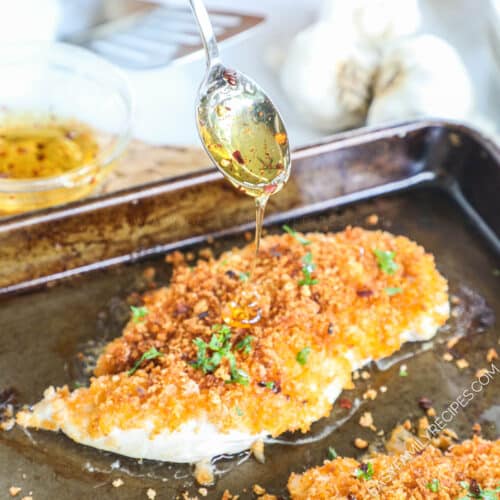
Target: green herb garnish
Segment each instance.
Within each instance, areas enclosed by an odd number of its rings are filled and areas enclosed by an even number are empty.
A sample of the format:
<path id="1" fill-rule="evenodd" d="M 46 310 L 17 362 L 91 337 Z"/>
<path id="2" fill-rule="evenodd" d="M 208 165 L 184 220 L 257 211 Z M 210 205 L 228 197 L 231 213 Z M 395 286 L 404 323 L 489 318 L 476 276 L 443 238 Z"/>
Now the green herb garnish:
<path id="1" fill-rule="evenodd" d="M 385 273 L 390 275 L 394 274 L 397 270 L 399 266 L 394 260 L 395 252 L 376 249 L 375 248 L 374 253 L 376 257 L 379 268 Z"/>
<path id="2" fill-rule="evenodd" d="M 437 493 L 439 490 L 439 480 L 437 479 L 433 479 L 425 486 L 432 492 Z"/>
<path id="3" fill-rule="evenodd" d="M 155 359 L 155 358 L 163 356 L 163 354 L 154 347 L 153 347 L 148 350 L 149 351 L 144 352 L 140 359 L 136 362 L 132 368 L 127 372 L 128 376 L 129 376 L 133 375 L 144 361 L 149 360 Z"/>
<path id="4" fill-rule="evenodd" d="M 269 382 L 265 382 L 264 385 L 267 389 L 274 390 L 276 386 L 275 383 L 276 382 L 271 381 Z"/>
<path id="5" fill-rule="evenodd" d="M 408 373 L 406 365 L 401 365 L 399 372 L 399 376 L 402 377 L 407 377 L 408 375 Z"/>
<path id="6" fill-rule="evenodd" d="M 244 282 L 248 281 L 249 277 L 250 277 L 250 273 L 248 272 L 239 272 L 238 276 L 241 282 L 242 281 Z"/>
<path id="7" fill-rule="evenodd" d="M 196 368 L 200 369 L 205 373 L 212 373 L 221 363 L 224 358 L 228 360 L 230 367 L 230 379 L 227 383 L 238 383 L 244 385 L 248 385 L 250 379 L 248 375 L 236 366 L 236 360 L 232 351 L 231 330 L 228 325 L 214 325 L 212 328 L 213 334 L 208 344 L 200 338 L 193 339 L 193 341 L 197 348 L 197 360 L 191 364 Z M 247 354 L 251 351 L 251 336 L 247 336 L 236 345 L 236 349 L 241 350 Z"/>
<path id="8" fill-rule="evenodd" d="M 301 365 L 305 365 L 307 362 L 308 357 L 311 351 L 311 347 L 306 347 L 297 353 L 296 358 L 297 362 Z"/>
<path id="9" fill-rule="evenodd" d="M 244 414 L 243 410 L 240 409 L 239 406 L 236 406 L 235 409 L 238 416 L 243 416 Z"/>
<path id="10" fill-rule="evenodd" d="M 304 278 L 298 281 L 299 286 L 309 285 L 313 285 L 318 283 L 318 279 L 313 279 L 311 275 L 314 271 L 316 267 L 312 260 L 312 256 L 311 252 L 307 252 L 302 259 L 303 266 L 302 271 Z"/>
<path id="11" fill-rule="evenodd" d="M 475 499 L 490 500 L 498 500 L 500 491 L 500 484 L 493 490 L 483 490 L 475 480 L 472 480 L 470 484 L 465 481 L 462 481 L 459 483 L 461 487 L 467 490 L 467 495 L 458 499 L 461 500 Z"/>
<path id="12" fill-rule="evenodd" d="M 142 306 L 143 307 L 138 307 L 130 306 L 130 307 L 132 314 L 132 318 L 135 323 L 137 323 L 149 313 L 148 309 L 146 307 Z"/>
<path id="13" fill-rule="evenodd" d="M 311 244 L 311 241 L 298 234 L 298 233 L 287 225 L 283 225 L 282 227 L 284 231 L 285 231 L 298 241 L 301 244 L 305 246 Z"/>
<path id="14" fill-rule="evenodd" d="M 248 354 L 250 353 L 252 348 L 251 345 L 253 340 L 253 336 L 247 336 L 235 345 L 236 349 L 243 352 L 244 354 Z"/>
<path id="15" fill-rule="evenodd" d="M 330 461 L 331 460 L 335 459 L 338 456 L 335 449 L 333 447 L 330 447 L 328 448 L 327 457 Z"/>
<path id="16" fill-rule="evenodd" d="M 403 289 L 399 287 L 389 287 L 385 288 L 385 293 L 386 291 L 387 295 L 392 296 L 399 294 L 403 292 Z"/>
<path id="17" fill-rule="evenodd" d="M 360 467 L 355 470 L 354 473 L 355 477 L 359 479 L 370 480 L 372 477 L 374 473 L 373 466 L 371 462 L 367 462 L 360 465 Z"/>

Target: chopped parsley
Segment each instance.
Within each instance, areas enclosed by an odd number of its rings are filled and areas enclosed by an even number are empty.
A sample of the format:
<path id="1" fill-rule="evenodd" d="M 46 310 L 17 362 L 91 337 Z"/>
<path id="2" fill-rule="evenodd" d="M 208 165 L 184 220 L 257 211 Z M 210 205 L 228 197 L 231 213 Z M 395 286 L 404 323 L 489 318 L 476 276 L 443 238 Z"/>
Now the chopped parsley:
<path id="1" fill-rule="evenodd" d="M 437 493 L 439 490 L 439 480 L 437 479 L 432 479 L 431 481 L 427 483 L 426 487 L 432 492 Z"/>
<path id="2" fill-rule="evenodd" d="M 311 244 L 311 241 L 298 234 L 298 233 L 287 225 L 283 225 L 282 227 L 284 231 L 285 231 L 298 241 L 301 244 L 305 246 Z"/>
<path id="3" fill-rule="evenodd" d="M 299 286 L 309 285 L 313 285 L 318 283 L 318 279 L 313 279 L 311 275 L 314 271 L 316 267 L 312 260 L 312 252 L 307 252 L 302 259 L 303 266 L 302 271 L 304 278 L 298 281 Z"/>
<path id="4" fill-rule="evenodd" d="M 399 372 L 399 376 L 402 377 L 407 377 L 408 375 L 407 366 L 404 364 L 400 366 Z"/>
<path id="5" fill-rule="evenodd" d="M 310 347 L 306 347 L 297 353 L 296 358 L 297 362 L 301 365 L 305 365 L 307 362 L 308 357 L 310 353 L 311 349 Z"/>
<path id="6" fill-rule="evenodd" d="M 251 336 L 247 336 L 235 345 L 236 349 L 243 352 L 244 354 L 248 354 L 250 353 L 252 348 L 251 343 L 252 345 L 253 337 Z"/>
<path id="7" fill-rule="evenodd" d="M 247 373 L 236 366 L 236 360 L 234 355 L 231 351 L 232 347 L 231 338 L 232 335 L 230 327 L 226 325 L 215 325 L 211 328 L 214 332 L 208 344 L 199 337 L 193 340 L 193 342 L 197 348 L 197 360 L 191 364 L 192 366 L 203 371 L 203 373 L 212 373 L 221 363 L 224 358 L 228 360 L 230 368 L 230 379 L 227 383 L 238 383 L 242 385 L 248 385 L 250 379 Z M 237 350 L 241 350 L 247 355 L 251 350 L 251 346 L 252 336 L 247 336 L 235 346 Z"/>
<path id="8" fill-rule="evenodd" d="M 399 294 L 403 292 L 403 289 L 399 287 L 388 287 L 384 289 L 386 290 L 385 291 L 388 296 L 393 296 Z"/>
<path id="9" fill-rule="evenodd" d="M 248 281 L 249 277 L 250 277 L 250 273 L 248 272 L 239 272 L 238 276 L 241 282 L 242 281 L 244 282 Z"/>
<path id="10" fill-rule="evenodd" d="M 335 449 L 333 447 L 330 447 L 328 448 L 327 457 L 330 461 L 331 460 L 335 459 L 338 456 Z"/>
<path id="11" fill-rule="evenodd" d="M 475 499 L 490 500 L 498 500 L 500 491 L 500 484 L 493 490 L 483 490 L 479 485 L 476 480 L 472 479 L 469 485 L 466 481 L 462 481 L 459 483 L 462 488 L 467 490 L 467 495 L 458 499 L 461 500 Z"/>
<path id="12" fill-rule="evenodd" d="M 236 406 L 235 409 L 236 413 L 238 416 L 242 416 L 244 415 L 244 411 L 238 406 Z"/>
<path id="13" fill-rule="evenodd" d="M 376 249 L 375 248 L 374 253 L 376 257 L 379 268 L 385 273 L 389 275 L 394 274 L 397 270 L 399 266 L 394 260 L 395 252 Z"/>
<path id="14" fill-rule="evenodd" d="M 132 318 L 135 323 L 137 323 L 146 316 L 149 312 L 147 308 L 143 306 L 139 307 L 131 306 L 130 307 L 132 314 Z"/>
<path id="15" fill-rule="evenodd" d="M 371 462 L 366 462 L 368 463 L 362 463 L 359 468 L 357 468 L 354 472 L 355 477 L 359 479 L 369 480 L 372 479 L 374 472 L 373 466 Z"/>
<path id="16" fill-rule="evenodd" d="M 155 358 L 163 356 L 163 354 L 154 347 L 153 347 L 148 350 L 149 351 L 144 352 L 140 359 L 136 362 L 132 368 L 127 372 L 128 376 L 129 376 L 133 375 L 144 361 L 149 360 L 155 359 Z"/>
<path id="17" fill-rule="evenodd" d="M 271 381 L 269 382 L 265 382 L 264 385 L 266 388 L 274 391 L 274 390 L 276 386 L 275 382 Z"/>

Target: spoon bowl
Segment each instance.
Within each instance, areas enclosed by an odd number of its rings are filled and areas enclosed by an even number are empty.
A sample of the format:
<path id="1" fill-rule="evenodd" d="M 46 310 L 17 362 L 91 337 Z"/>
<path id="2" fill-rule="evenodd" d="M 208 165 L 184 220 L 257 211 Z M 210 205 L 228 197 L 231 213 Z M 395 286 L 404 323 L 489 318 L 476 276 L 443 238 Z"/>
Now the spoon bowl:
<path id="1" fill-rule="evenodd" d="M 242 73 L 228 69 L 219 63 L 210 68 L 200 88 L 196 109 L 197 126 L 202 143 L 214 163 L 233 185 L 252 196 L 258 196 L 264 193 L 269 195 L 278 192 L 288 180 L 291 165 L 289 143 L 285 127 L 278 111 L 264 91 L 252 80 Z"/>

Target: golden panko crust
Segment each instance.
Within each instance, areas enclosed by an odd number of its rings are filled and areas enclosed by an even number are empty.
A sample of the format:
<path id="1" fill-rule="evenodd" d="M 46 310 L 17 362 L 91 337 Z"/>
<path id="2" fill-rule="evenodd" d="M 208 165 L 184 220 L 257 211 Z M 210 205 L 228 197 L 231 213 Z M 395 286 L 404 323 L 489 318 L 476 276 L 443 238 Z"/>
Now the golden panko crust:
<path id="1" fill-rule="evenodd" d="M 383 358 L 398 350 L 402 342 L 400 335 L 403 331 L 421 332 L 423 315 L 437 327 L 447 321 L 447 313 L 436 310 L 436 304 L 447 304 L 447 282 L 436 269 L 433 256 L 405 237 L 392 235 L 387 232 L 348 228 L 336 234 L 306 234 L 310 244 L 304 245 L 290 234 L 268 236 L 263 239 L 254 279 L 260 298 L 261 320 L 250 328 L 231 328 L 233 345 L 251 334 L 251 351 L 234 350 L 237 367 L 249 375 L 249 384 L 227 383 L 228 363 L 225 358 L 214 373 L 205 373 L 193 366 L 197 353 L 193 340 L 198 337 L 209 343 L 213 326 L 222 322 L 222 311 L 248 284 L 240 279 L 240 274 L 249 271 L 254 251 L 253 245 L 226 252 L 217 259 L 209 257 L 191 268 L 180 253 L 169 255 L 175 269 L 169 286 L 145 294 L 143 299 L 149 313 L 137 322 L 129 321 L 122 336 L 109 343 L 100 358 L 89 388 L 81 388 L 71 393 L 65 388 L 57 390 L 76 420 L 80 414 L 90 436 L 105 436 L 115 427 L 126 429 L 140 427 L 145 418 L 154 422 L 154 431 L 173 430 L 190 419 L 207 419 L 221 430 L 238 429 L 255 433 L 268 432 L 273 435 L 296 430 L 306 432 L 314 421 L 329 414 L 332 407 L 324 391 L 334 381 L 346 388 L 351 382 L 352 352 L 358 360 Z M 374 253 L 375 249 L 394 252 L 397 271 L 388 275 L 380 268 Z M 316 266 L 312 274 L 316 284 L 302 286 L 304 257 L 309 251 Z M 153 346 L 164 355 L 142 363 L 139 369 L 131 376 L 126 372 Z M 311 349 L 303 365 L 297 361 L 297 354 L 305 348 Z M 392 287 L 399 293 L 387 293 Z"/>
<path id="2" fill-rule="evenodd" d="M 476 483 L 481 489 L 491 492 L 500 486 L 500 440 L 492 442 L 476 437 L 453 447 L 450 451 L 443 454 L 440 450 L 432 446 L 428 446 L 420 453 L 415 453 L 410 456 L 377 454 L 364 463 L 370 463 L 373 469 L 372 478 L 356 477 L 361 463 L 351 458 L 337 458 L 321 466 L 308 470 L 302 474 L 291 474 L 288 485 L 292 500 L 318 500 L 355 498 L 356 500 L 369 499 L 400 500 L 447 499 L 468 498 L 469 489 Z M 469 498 L 482 498 L 478 496 Z"/>

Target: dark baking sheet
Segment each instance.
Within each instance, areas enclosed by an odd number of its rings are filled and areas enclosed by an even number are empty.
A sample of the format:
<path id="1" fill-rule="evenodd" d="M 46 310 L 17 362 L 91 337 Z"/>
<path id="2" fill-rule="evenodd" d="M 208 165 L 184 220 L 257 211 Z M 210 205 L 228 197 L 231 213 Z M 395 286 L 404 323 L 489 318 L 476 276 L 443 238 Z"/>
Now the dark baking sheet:
<path id="1" fill-rule="evenodd" d="M 366 217 L 374 212 L 380 217 L 378 227 L 411 237 L 435 255 L 438 267 L 449 280 L 451 293 L 461 298 L 454 316 L 432 344 L 405 347 L 391 367 L 370 366 L 371 379 L 357 383 L 357 389 L 342 394 L 354 403 L 368 387 L 388 386 L 388 391 L 350 411 L 337 407 L 329 418 L 317 423 L 309 435 L 283 436 L 285 443 L 266 445 L 266 465 L 244 455 L 218 459 L 219 478 L 207 498 L 219 498 L 225 489 L 252 499 L 251 486 L 257 482 L 275 494 L 284 495 L 288 474 L 322 462 L 330 445 L 344 455 L 360 456 L 352 444 L 354 436 L 376 441 L 374 433 L 357 425 L 361 412 L 371 411 L 378 429 L 390 430 L 405 419 L 423 416 L 416 402 L 422 395 L 432 399 L 438 414 L 473 382 L 476 369 L 489 366 L 485 359 L 489 346 L 500 351 L 498 322 L 494 319 L 500 315 L 500 209 L 500 157 L 498 149 L 467 128 L 437 123 L 407 125 L 378 131 L 356 133 L 295 153 L 294 174 L 288 187 L 270 208 L 267 230 L 279 232 L 282 220 L 301 230 L 337 231 L 350 224 L 368 227 Z M 85 377 L 77 353 L 88 352 L 119 333 L 128 316 L 127 295 L 152 286 L 143 277 L 144 268 L 155 266 L 158 286 L 168 282 L 169 268 L 163 257 L 165 249 L 178 248 L 197 250 L 205 246 L 207 235 L 215 234 L 214 251 L 246 243 L 242 233 L 254 214 L 250 202 L 227 188 L 213 171 L 164 184 L 157 184 L 95 201 L 12 219 L 0 227 L 0 388 L 15 387 L 21 404 L 37 401 L 46 386 L 73 383 Z M 98 498 L 145 499 L 147 488 L 154 488 L 158 498 L 173 498 L 185 491 L 198 495 L 189 466 L 128 459 L 75 444 L 62 435 L 44 432 L 25 433 L 17 429 L 0 435 L 0 499 L 11 485 L 22 486 L 24 495 L 33 490 L 34 499 Z M 500 372 L 448 425 L 463 438 L 470 436 L 472 423 L 481 422 L 484 435 L 492 439 L 500 435 Z M 445 339 L 458 333 L 464 337 L 454 348 L 455 358 L 465 357 L 471 366 L 464 370 L 442 360 Z M 400 359 L 407 355 L 408 376 L 398 377 Z M 121 478 L 125 485 L 114 489 L 112 480 Z M 313 442 L 296 443 L 304 438 Z"/>

